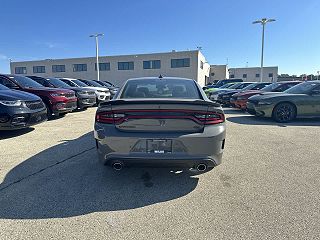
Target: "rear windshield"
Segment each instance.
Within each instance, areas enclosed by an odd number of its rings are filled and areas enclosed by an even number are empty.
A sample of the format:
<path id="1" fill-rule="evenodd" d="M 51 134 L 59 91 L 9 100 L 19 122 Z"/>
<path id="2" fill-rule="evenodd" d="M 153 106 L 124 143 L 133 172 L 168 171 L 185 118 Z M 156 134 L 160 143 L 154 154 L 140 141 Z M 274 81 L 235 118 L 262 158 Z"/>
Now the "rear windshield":
<path id="1" fill-rule="evenodd" d="M 196 85 L 193 80 L 173 79 L 139 79 L 135 80 L 129 80 L 126 84 L 122 93 L 121 98 L 167 98 L 198 99 L 202 99 L 199 91 Z"/>

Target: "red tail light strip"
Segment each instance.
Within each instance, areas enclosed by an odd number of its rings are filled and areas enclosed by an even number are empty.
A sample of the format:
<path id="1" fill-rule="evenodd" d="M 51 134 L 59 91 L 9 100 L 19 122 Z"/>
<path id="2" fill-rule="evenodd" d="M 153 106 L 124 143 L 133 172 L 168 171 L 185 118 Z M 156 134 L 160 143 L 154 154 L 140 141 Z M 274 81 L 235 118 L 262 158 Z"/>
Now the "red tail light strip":
<path id="1" fill-rule="evenodd" d="M 135 110 L 129 109 L 131 110 L 122 110 L 103 112 L 97 113 L 96 117 L 96 121 L 98 122 L 118 125 L 130 119 L 189 119 L 199 124 L 210 125 L 218 124 L 224 122 L 225 120 L 224 114 L 216 112 L 195 111 L 189 110 L 179 110 L 181 109 L 175 110 L 148 110 L 144 109 L 140 110 Z M 164 114 L 160 115 L 126 115 L 124 114 L 130 112 L 143 113 L 143 112 L 150 113 L 159 113 L 163 112 Z M 167 113 L 188 113 L 193 115 L 180 116 L 165 115 Z M 115 117 L 114 114 L 118 115 L 123 113 L 125 117 Z M 205 117 L 197 117 L 197 115 L 201 115 Z"/>

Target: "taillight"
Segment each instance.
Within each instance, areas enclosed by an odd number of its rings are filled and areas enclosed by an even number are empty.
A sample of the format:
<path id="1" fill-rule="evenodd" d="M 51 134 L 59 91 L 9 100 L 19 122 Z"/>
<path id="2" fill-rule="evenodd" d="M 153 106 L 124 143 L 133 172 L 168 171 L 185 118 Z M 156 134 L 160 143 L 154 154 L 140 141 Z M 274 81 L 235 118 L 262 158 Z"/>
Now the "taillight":
<path id="1" fill-rule="evenodd" d="M 194 116 L 204 124 L 207 125 L 212 125 L 221 123 L 225 121 L 224 114 L 215 112 L 208 112 L 205 114 L 195 114 Z"/>
<path id="2" fill-rule="evenodd" d="M 130 110 L 112 111 L 100 112 L 96 114 L 96 121 L 101 123 L 114 124 L 120 124 L 127 120 L 132 119 L 189 119 L 200 124 L 208 125 L 212 125 L 221 123 L 225 121 L 224 113 L 212 112 L 200 112 L 189 110 L 180 110 L 182 109 L 175 110 L 169 109 L 171 110 L 149 110 L 145 109 L 141 110 L 134 110 L 130 109 Z"/>
<path id="3" fill-rule="evenodd" d="M 113 124 L 114 123 L 116 124 L 122 122 L 125 116 L 125 114 L 121 113 L 114 113 L 110 111 L 111 112 L 101 112 L 96 114 L 96 120 L 97 122 Z"/>

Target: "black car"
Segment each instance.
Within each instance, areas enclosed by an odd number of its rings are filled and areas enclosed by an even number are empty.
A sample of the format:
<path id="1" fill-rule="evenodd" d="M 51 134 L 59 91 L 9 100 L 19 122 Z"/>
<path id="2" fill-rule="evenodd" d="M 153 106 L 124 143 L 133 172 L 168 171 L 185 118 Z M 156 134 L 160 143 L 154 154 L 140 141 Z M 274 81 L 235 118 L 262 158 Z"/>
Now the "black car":
<path id="1" fill-rule="evenodd" d="M 238 89 L 232 89 L 228 91 L 225 91 L 219 94 L 218 95 L 217 102 L 223 105 L 227 105 L 228 106 L 232 105 L 231 103 L 232 95 L 241 92 L 251 90 L 259 90 L 271 84 L 271 82 L 245 82 L 241 85 L 240 85 Z"/>
<path id="2" fill-rule="evenodd" d="M 117 92 L 119 89 L 120 88 L 115 86 L 115 85 L 108 81 L 96 80 L 92 80 L 99 84 L 103 86 L 108 88 L 110 90 L 111 98 L 113 98 L 113 97 Z"/>
<path id="3" fill-rule="evenodd" d="M 0 84 L 0 130 L 8 130 L 26 128 L 33 125 L 38 124 L 47 120 L 47 111 L 46 107 L 41 98 L 33 94 L 17 90 L 12 90 Z"/>
<path id="4" fill-rule="evenodd" d="M 88 107 L 94 106 L 96 103 L 96 97 L 95 92 L 94 90 L 90 90 L 86 88 L 76 87 L 72 87 L 64 82 L 57 78 L 47 78 L 36 76 L 27 76 L 42 85 L 46 87 L 55 88 L 71 89 L 71 90 L 75 91 L 76 96 L 78 100 L 77 101 L 77 108 L 80 109 L 84 109 Z"/>
<path id="5" fill-rule="evenodd" d="M 212 88 L 210 87 L 218 88 L 228 83 L 236 83 L 243 82 L 243 80 L 241 79 L 222 79 L 224 80 L 220 80 L 216 83 L 210 86 L 207 86 L 207 88 Z"/>

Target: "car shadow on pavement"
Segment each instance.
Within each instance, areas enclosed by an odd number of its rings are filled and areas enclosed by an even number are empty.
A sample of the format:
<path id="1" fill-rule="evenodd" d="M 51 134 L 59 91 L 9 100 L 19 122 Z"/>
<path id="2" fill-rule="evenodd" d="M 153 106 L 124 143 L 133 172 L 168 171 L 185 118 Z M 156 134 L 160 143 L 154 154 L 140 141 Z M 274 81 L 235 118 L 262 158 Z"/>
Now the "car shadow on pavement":
<path id="1" fill-rule="evenodd" d="M 1 130 L 0 133 L 0 140 L 3 139 L 7 139 L 16 137 L 21 135 L 26 134 L 33 131 L 35 129 L 32 127 L 27 128 L 14 130 Z"/>
<path id="2" fill-rule="evenodd" d="M 244 115 L 242 116 L 235 116 L 229 117 L 228 116 L 227 121 L 239 124 L 248 125 L 272 125 L 281 127 L 294 126 L 320 126 L 320 118 L 315 118 L 297 119 L 289 123 L 278 123 L 273 120 L 274 119 L 269 118 L 265 118 L 248 115 Z"/>
<path id="3" fill-rule="evenodd" d="M 0 185 L 0 219 L 30 219 L 63 218 L 82 215 L 97 212 L 134 209 L 179 198 L 188 194 L 194 190 L 198 183 L 198 178 L 188 173 L 173 172 L 167 169 L 130 168 L 117 171 L 98 163 L 92 131 L 76 139 L 65 140 L 61 143 L 45 150 L 29 158 L 11 170 Z"/>

